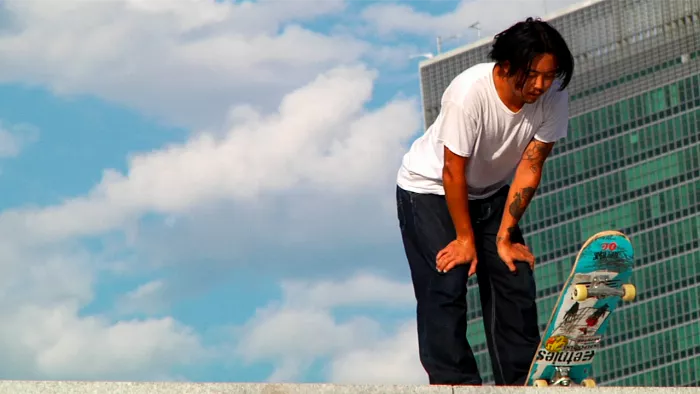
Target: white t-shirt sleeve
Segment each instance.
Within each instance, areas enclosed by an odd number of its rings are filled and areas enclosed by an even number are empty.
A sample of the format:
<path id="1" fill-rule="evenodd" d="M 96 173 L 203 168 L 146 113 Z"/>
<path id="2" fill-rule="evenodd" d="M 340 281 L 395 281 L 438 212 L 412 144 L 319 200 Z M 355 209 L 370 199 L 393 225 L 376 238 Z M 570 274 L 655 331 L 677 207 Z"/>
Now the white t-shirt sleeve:
<path id="1" fill-rule="evenodd" d="M 472 116 L 467 113 L 462 106 L 451 101 L 444 101 L 441 106 L 439 123 L 437 133 L 437 138 L 451 151 L 457 155 L 464 157 L 470 157 L 473 153 L 474 148 L 477 137 L 477 127 L 476 122 Z"/>
<path id="2" fill-rule="evenodd" d="M 545 118 L 542 125 L 535 135 L 536 139 L 543 142 L 554 142 L 567 136 L 568 127 L 569 107 L 568 93 L 565 89 L 564 91 L 553 92 L 553 97 L 545 111 Z M 557 88 L 553 86 L 552 89 Z"/>

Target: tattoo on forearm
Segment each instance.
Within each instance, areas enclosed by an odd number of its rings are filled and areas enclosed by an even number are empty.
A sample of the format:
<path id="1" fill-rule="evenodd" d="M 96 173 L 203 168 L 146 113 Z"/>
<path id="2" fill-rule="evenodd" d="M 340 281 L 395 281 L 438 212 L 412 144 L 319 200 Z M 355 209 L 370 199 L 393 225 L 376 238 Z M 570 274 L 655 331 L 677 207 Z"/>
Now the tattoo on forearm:
<path id="1" fill-rule="evenodd" d="M 510 214 L 517 220 L 521 218 L 526 208 L 529 203 L 535 192 L 535 188 L 531 187 L 527 187 L 522 189 L 518 192 L 516 192 L 512 203 L 510 204 L 509 209 Z"/>
<path id="2" fill-rule="evenodd" d="M 507 230 L 509 238 L 513 236 L 512 235 L 516 228 L 516 226 L 512 226 L 508 228 L 507 229 Z M 498 235 L 497 238 L 497 242 L 500 242 L 504 240 L 505 238 L 504 236 L 500 235 Z"/>
<path id="3" fill-rule="evenodd" d="M 528 148 L 523 156 L 524 160 L 527 160 L 531 170 L 534 174 L 540 171 L 542 166 L 551 149 L 551 146 L 536 140 L 534 140 L 531 147 Z"/>

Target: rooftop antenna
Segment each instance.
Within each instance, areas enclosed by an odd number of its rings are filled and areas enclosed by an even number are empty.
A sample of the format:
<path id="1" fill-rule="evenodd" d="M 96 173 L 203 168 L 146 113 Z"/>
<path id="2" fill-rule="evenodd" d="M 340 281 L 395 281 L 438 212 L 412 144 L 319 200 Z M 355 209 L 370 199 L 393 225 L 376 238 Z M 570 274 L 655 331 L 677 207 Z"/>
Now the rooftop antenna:
<path id="1" fill-rule="evenodd" d="M 446 37 L 438 36 L 436 38 L 436 44 L 437 54 L 440 54 L 442 51 L 442 44 L 444 40 L 448 40 L 460 38 L 463 36 L 460 34 L 454 34 Z"/>
<path id="2" fill-rule="evenodd" d="M 461 34 L 455 34 L 444 37 L 440 36 L 436 36 L 436 47 L 438 56 L 442 51 L 442 43 L 447 40 L 455 39 L 460 38 L 464 35 Z M 477 31 L 477 36 L 479 40 L 481 37 L 481 29 L 479 26 L 480 22 L 477 21 L 468 26 L 469 29 L 473 29 Z"/>
<path id="3" fill-rule="evenodd" d="M 468 27 L 469 28 L 477 30 L 477 36 L 479 40 L 481 37 L 481 29 L 479 26 L 480 22 L 478 20 Z"/>

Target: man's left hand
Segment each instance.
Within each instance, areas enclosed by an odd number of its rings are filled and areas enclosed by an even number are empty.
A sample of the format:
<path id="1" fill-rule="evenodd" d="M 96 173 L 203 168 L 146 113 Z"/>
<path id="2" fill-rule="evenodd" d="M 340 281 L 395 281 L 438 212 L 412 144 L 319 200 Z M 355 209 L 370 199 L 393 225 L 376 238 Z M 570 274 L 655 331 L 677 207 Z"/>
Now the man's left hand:
<path id="1" fill-rule="evenodd" d="M 516 273 L 515 261 L 520 261 L 527 262 L 532 270 L 534 270 L 535 257 L 527 246 L 519 243 L 511 243 L 510 240 L 501 240 L 497 242 L 497 250 L 500 257 L 508 267 L 508 268 L 512 273 Z"/>

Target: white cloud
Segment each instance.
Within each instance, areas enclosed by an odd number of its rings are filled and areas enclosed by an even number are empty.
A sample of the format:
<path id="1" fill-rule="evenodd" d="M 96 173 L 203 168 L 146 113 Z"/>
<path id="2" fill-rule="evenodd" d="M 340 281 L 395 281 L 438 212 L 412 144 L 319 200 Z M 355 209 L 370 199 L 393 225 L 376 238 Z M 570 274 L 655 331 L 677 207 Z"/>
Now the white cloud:
<path id="1" fill-rule="evenodd" d="M 142 313 L 153 314 L 161 312 L 166 306 L 165 293 L 167 290 L 167 285 L 163 279 L 156 279 L 148 282 L 139 286 L 135 289 L 119 297 L 115 306 L 118 312 L 123 314 Z"/>
<path id="2" fill-rule="evenodd" d="M 275 368 L 268 381 L 292 381 L 302 378 L 314 363 L 320 361 L 329 367 L 324 368 L 328 381 L 348 383 L 426 383 L 425 374 L 418 360 L 417 343 L 414 318 L 407 318 L 397 326 L 392 323 L 382 324 L 379 319 L 361 314 L 342 319 L 336 315 L 341 307 L 358 307 L 387 308 L 411 315 L 415 307 L 411 285 L 368 274 L 358 274 L 345 281 L 289 281 L 282 284 L 283 296 L 280 302 L 272 303 L 257 312 L 255 316 L 235 332 L 239 335 L 237 352 L 247 363 L 270 362 Z"/>
<path id="3" fill-rule="evenodd" d="M 94 288 L 105 279 L 97 276 L 129 271 L 129 247 L 158 239 L 175 256 L 184 250 L 199 258 L 213 252 L 210 242 L 188 250 L 193 241 L 167 243 L 162 235 L 144 236 L 149 227 L 139 220 L 152 213 L 166 215 L 165 227 L 190 233 L 202 225 L 197 237 L 218 238 L 221 256 L 235 253 L 228 245 L 233 232 L 242 234 L 235 242 L 250 248 L 308 244 L 310 237 L 321 235 L 312 246 L 332 249 L 347 241 L 377 243 L 376 232 L 395 225 L 380 215 L 392 212 L 393 181 L 406 143 L 422 125 L 415 99 L 397 98 L 371 110 L 365 108 L 371 100 L 377 72 L 356 63 L 372 46 L 345 35 L 326 36 L 292 24 L 344 9 L 342 1 L 250 3 L 111 1 L 44 2 L 7 0 L 0 5 L 3 20 L 0 47 L 6 61 L 0 69 L 0 81 L 44 85 L 64 94 L 94 94 L 182 125 L 201 125 L 187 142 L 133 155 L 124 174 L 107 168 L 101 181 L 88 194 L 72 197 L 54 206 L 21 208 L 0 212 L 0 260 L 10 262 L 0 266 L 0 312 L 7 318 L 0 322 L 0 352 L 7 356 L 2 369 L 12 377 L 72 379 L 172 379 L 171 369 L 209 356 L 193 331 L 169 317 L 124 321 L 109 315 L 93 315 Z M 377 347 L 395 334 L 370 317 L 340 319 L 331 312 L 342 306 L 408 306 L 413 295 L 406 285 L 363 275 L 347 283 L 310 285 L 310 293 L 292 283 L 285 288 L 290 297 L 287 305 L 262 311 L 250 324 L 260 329 L 247 332 L 246 346 L 240 349 L 249 360 L 283 359 L 272 380 L 296 377 L 317 357 L 331 357 L 341 366 L 373 355 L 356 351 Z M 116 301 L 116 313 L 161 312 L 175 288 L 165 279 L 150 279 Z M 109 261 L 71 248 L 86 238 L 123 232 L 128 239 Z M 209 220 L 227 206 L 232 231 L 215 234 L 210 222 L 197 221 L 201 212 L 209 212 Z M 276 324 L 284 324 L 293 334 L 276 343 L 269 341 L 279 328 Z M 396 62 L 398 52 L 384 48 L 376 58 Z M 340 379 L 353 379 L 337 367 L 332 373 Z M 330 340 L 322 340 L 310 333 L 328 333 Z M 324 220 L 324 214 L 332 214 L 336 221 Z M 410 365 L 410 356 L 400 359 Z"/>
<path id="4" fill-rule="evenodd" d="M 270 378 L 271 381 L 287 381 L 299 379 L 302 373 L 316 359 L 351 349 L 357 344 L 371 338 L 377 338 L 379 329 L 377 323 L 365 318 L 358 318 L 338 324 L 327 312 L 309 309 L 291 310 L 281 310 L 263 311 L 252 321 L 249 329 L 243 337 L 240 350 L 248 361 L 274 360 L 276 370 Z"/>
<path id="5" fill-rule="evenodd" d="M 365 21 L 376 31 L 383 35 L 392 35 L 404 33 L 411 33 L 433 37 L 438 36 L 447 36 L 455 34 L 462 34 L 462 41 L 450 41 L 446 46 L 456 42 L 462 44 L 477 39 L 478 32 L 467 27 L 478 21 L 482 38 L 491 37 L 495 34 L 507 28 L 516 22 L 529 16 L 544 18 L 553 13 L 580 2 L 580 0 L 558 0 L 554 1 L 530 0 L 498 0 L 496 6 L 492 0 L 462 0 L 452 12 L 436 15 L 417 11 L 409 5 L 401 4 L 373 4 L 364 9 L 362 15 Z"/>
<path id="6" fill-rule="evenodd" d="M 393 191 L 393 180 L 405 143 L 419 128 L 420 122 L 415 101 L 398 99 L 370 111 L 363 107 L 371 98 L 376 74 L 364 67 L 340 67 L 318 76 L 312 83 L 285 96 L 276 112 L 267 113 L 237 108 L 225 133 L 197 133 L 186 143 L 132 156 L 127 174 L 107 170 L 101 183 L 85 196 L 75 197 L 55 206 L 9 210 L 0 213 L 0 246 L 13 250 L 18 265 L 8 266 L 3 288 L 8 306 L 14 298 L 27 300 L 12 308 L 0 309 L 10 320 L 0 326 L 5 338 L 21 338 L 0 343 L 0 349 L 13 356 L 13 376 L 27 376 L 31 370 L 40 378 L 171 378 L 170 369 L 211 355 L 203 350 L 196 335 L 168 317 L 129 322 L 83 314 L 82 310 L 94 300 L 92 290 L 98 269 L 120 268 L 104 274 L 125 272 L 121 253 L 114 253 L 116 261 L 98 261 L 96 255 L 67 258 L 56 264 L 50 256 L 61 256 L 59 245 L 71 245 L 82 238 L 124 230 L 129 242 L 146 242 L 135 223 L 149 213 L 166 214 L 165 227 L 176 228 L 198 214 L 224 202 L 236 203 L 235 218 L 247 208 L 266 219 L 243 242 L 259 246 L 277 242 L 308 244 L 308 235 L 299 228 L 311 225 L 320 233 L 328 226 L 341 228 L 342 232 L 325 231 L 324 235 L 336 245 L 350 238 L 337 238 L 339 233 L 369 237 L 367 229 L 324 219 L 322 215 L 346 208 L 340 217 L 362 217 L 357 209 L 368 209 L 364 215 L 388 208 Z M 294 302 L 318 301 L 320 309 L 294 308 L 260 314 L 257 321 L 260 326 L 247 341 L 249 360 L 282 351 L 289 355 L 272 379 L 287 380 L 304 370 L 319 355 L 341 356 L 374 338 L 380 342 L 389 336 L 377 322 L 364 316 L 350 321 L 338 321 L 323 309 L 343 304 L 372 304 L 374 296 L 391 305 L 401 305 L 401 297 L 395 294 L 406 286 L 382 283 L 370 277 L 341 285 L 355 298 L 332 298 L 328 285 L 316 287 L 312 293 L 299 292 L 292 283 L 289 288 Z M 116 313 L 160 313 L 168 306 L 166 298 L 179 288 L 159 278 L 117 299 Z M 326 333 L 333 339 L 324 341 L 309 335 L 305 345 L 270 342 L 266 333 L 274 333 L 279 323 L 296 332 L 298 342 L 307 333 Z M 359 293 L 362 283 L 386 289 L 376 295 Z M 238 220 L 229 225 L 238 233 L 251 233 L 244 221 Z M 223 232 L 221 246 L 230 257 L 231 232 Z M 186 243 L 169 243 L 168 248 L 174 254 L 187 249 Z M 215 233 L 209 226 L 199 235 L 206 238 Z M 263 197 L 262 204 L 251 204 L 253 197 Z M 308 198 L 292 198 L 291 206 L 286 204 L 290 194 Z M 281 229 L 284 233 L 270 235 L 270 228 Z M 269 209 L 284 213 L 281 217 L 269 213 Z"/>
<path id="7" fill-rule="evenodd" d="M 249 111 L 245 122 L 240 118 L 223 136 L 200 133 L 184 144 L 167 146 L 160 150 L 132 156 L 126 176 L 108 169 L 102 180 L 88 195 L 71 199 L 60 205 L 37 210 L 29 209 L 3 212 L 0 216 L 0 233 L 10 239 L 19 237 L 32 242 L 52 242 L 109 231 L 124 225 L 148 212 L 167 214 L 186 213 L 197 206 L 224 200 L 234 200 L 245 204 L 255 198 L 303 187 L 330 193 L 361 193 L 392 183 L 406 140 L 417 131 L 420 123 L 415 101 L 397 99 L 373 111 L 364 111 L 363 106 L 371 97 L 375 73 L 363 67 L 340 67 L 318 76 L 312 83 L 285 96 L 277 113 L 265 114 Z"/>
<path id="8" fill-rule="evenodd" d="M 188 127 L 217 127 L 229 106 L 249 103 L 269 109 L 286 92 L 310 81 L 316 74 L 333 66 L 356 61 L 365 55 L 372 57 L 371 45 L 345 34 L 325 35 L 303 28 L 300 24 L 322 16 L 341 13 L 345 6 L 342 0 L 223 2 L 200 0 L 153 2 L 132 0 L 90 1 L 83 0 L 48 2 L 33 0 L 8 0 L 0 3 L 0 13 L 4 13 L 0 47 L 4 59 L 0 74 L 0 81 L 28 83 L 46 86 L 61 94 L 90 94 L 134 108 L 161 119 Z"/>
<path id="9" fill-rule="evenodd" d="M 281 286 L 285 295 L 285 304 L 292 307 L 304 307 L 311 306 L 322 309 L 328 309 L 346 306 L 355 306 L 372 307 L 378 304 L 385 307 L 395 306 L 403 307 L 412 302 L 412 288 L 410 284 L 389 281 L 375 275 L 364 273 L 360 273 L 343 282 L 333 281 L 322 281 L 314 283 L 310 281 L 297 281 L 283 282 Z"/>
<path id="10" fill-rule="evenodd" d="M 98 315 L 86 315 L 83 310 L 94 301 L 95 272 L 91 255 L 66 248 L 50 250 L 19 250 L 4 241 L 0 243 L 0 256 L 2 276 L 0 284 L 0 314 L 4 317 L 0 323 L 0 352 L 4 355 L 0 363 L 3 378 L 22 379 L 172 379 L 171 368 L 206 359 L 208 355 L 193 331 L 169 317 L 134 320 L 115 320 Z"/>
<path id="11" fill-rule="evenodd" d="M 152 379 L 169 375 L 171 367 L 189 365 L 203 355 L 197 335 L 170 318 L 111 322 L 96 316 L 78 317 L 78 308 L 68 305 L 50 308 L 25 307 L 12 316 L 14 331 L 3 327 L 6 334 L 24 345 L 22 350 L 33 355 L 32 365 L 43 378 L 79 379 Z"/>
<path id="12" fill-rule="evenodd" d="M 334 359 L 329 366 L 329 381 L 341 384 L 415 384 L 424 385 L 429 383 L 427 375 L 418 358 L 418 350 L 417 331 L 415 321 L 411 321 L 402 324 L 389 335 L 379 341 L 360 344 L 355 348 L 347 351 Z"/>
<path id="13" fill-rule="evenodd" d="M 21 153 L 24 148 L 38 140 L 39 132 L 35 126 L 28 124 L 7 124 L 0 121 L 0 159 L 17 157 Z"/>
<path id="14" fill-rule="evenodd" d="M 142 241 L 139 219 L 150 213 L 167 215 L 168 227 L 176 233 L 210 206 L 235 202 L 234 222 L 244 215 L 261 224 L 251 233 L 237 225 L 235 230 L 256 241 L 273 224 L 286 232 L 277 242 L 300 242 L 297 224 L 316 226 L 316 231 L 329 226 L 320 215 L 342 208 L 341 215 L 356 220 L 358 210 L 391 212 L 392 182 L 407 140 L 420 129 L 419 108 L 415 99 L 397 99 L 369 112 L 362 107 L 371 101 L 377 73 L 354 62 L 368 47 L 347 35 L 325 36 L 289 24 L 344 10 L 343 1 L 296 2 L 218 3 L 204 1 L 191 4 L 126 1 L 94 2 L 82 1 L 50 3 L 10 0 L 1 4 L 6 19 L 0 45 L 9 60 L 0 70 L 0 79 L 46 84 L 64 92 L 88 92 L 121 101 L 164 116 L 203 117 L 222 127 L 199 128 L 188 142 L 132 155 L 125 174 L 106 168 L 102 181 L 86 195 L 69 198 L 59 205 L 6 210 L 0 214 L 0 236 L 26 247 L 128 230 L 134 244 Z M 289 207 L 280 213 L 289 220 L 277 223 L 269 204 L 251 205 L 252 197 Z M 259 92 L 269 102 L 279 103 L 278 108 L 260 107 L 255 97 Z M 199 250 L 206 255 L 218 248 L 210 241 Z M 385 47 L 379 57 L 386 59 L 394 57 Z M 351 231 L 352 227 L 336 228 L 335 232 Z M 183 107 L 172 100 L 189 100 Z M 162 234 L 151 241 L 158 247 Z M 242 45 L 241 53 L 230 49 Z"/>

